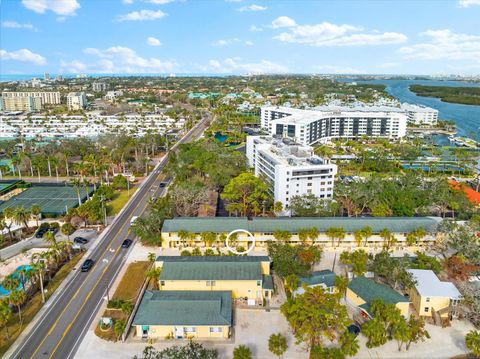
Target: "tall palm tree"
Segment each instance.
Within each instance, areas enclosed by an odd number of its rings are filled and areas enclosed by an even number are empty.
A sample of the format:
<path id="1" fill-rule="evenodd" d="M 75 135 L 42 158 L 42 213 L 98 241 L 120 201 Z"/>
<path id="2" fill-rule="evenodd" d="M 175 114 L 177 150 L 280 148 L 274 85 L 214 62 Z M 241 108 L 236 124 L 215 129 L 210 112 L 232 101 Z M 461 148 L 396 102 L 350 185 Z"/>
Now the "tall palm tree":
<path id="1" fill-rule="evenodd" d="M 25 291 L 21 290 L 14 290 L 16 291 L 12 291 L 9 295 L 9 300 L 12 305 L 16 306 L 18 311 L 20 323 L 21 326 L 23 322 L 23 319 L 21 313 L 21 307 L 24 302 L 25 302 L 26 298 L 26 296 Z"/>
<path id="2" fill-rule="evenodd" d="M 30 210 L 32 215 L 35 217 L 36 221 L 36 225 L 38 228 L 39 224 L 38 222 L 41 212 L 41 207 L 37 204 L 33 204 L 35 205 L 32 205 Z"/>
<path id="3" fill-rule="evenodd" d="M 19 206 L 14 208 L 12 216 L 13 216 L 13 220 L 16 224 L 21 225 L 23 224 L 27 230 L 29 229 L 28 225 L 28 221 L 29 221 L 31 217 L 31 213 L 22 206 Z"/>
<path id="4" fill-rule="evenodd" d="M 46 268 L 45 263 L 45 261 L 39 253 L 35 253 L 32 257 L 31 262 L 32 273 L 38 276 L 38 281 L 39 281 L 42 299 L 42 303 L 45 303 L 45 295 L 43 287 L 43 275 Z"/>
<path id="5" fill-rule="evenodd" d="M 11 339 L 10 338 L 10 335 L 8 329 L 8 324 L 12 317 L 12 310 L 7 300 L 4 299 L 0 301 L 0 326 L 5 328 L 5 332 L 7 340 Z"/>
<path id="6" fill-rule="evenodd" d="M 12 292 L 18 288 L 20 284 L 20 280 L 18 278 L 11 276 L 13 275 L 8 275 L 3 279 L 2 283 L 3 289 L 4 287 L 7 291 Z"/>
<path id="7" fill-rule="evenodd" d="M 371 227 L 367 226 L 362 228 L 362 234 L 365 241 L 365 245 L 366 247 L 368 243 L 368 239 L 373 235 L 373 231 Z"/>
<path id="8" fill-rule="evenodd" d="M 74 178 L 70 181 L 71 183 L 75 189 L 77 193 L 78 203 L 80 207 L 82 203 L 81 198 L 80 192 L 81 186 L 81 184 L 82 184 L 80 179 L 78 178 Z"/>

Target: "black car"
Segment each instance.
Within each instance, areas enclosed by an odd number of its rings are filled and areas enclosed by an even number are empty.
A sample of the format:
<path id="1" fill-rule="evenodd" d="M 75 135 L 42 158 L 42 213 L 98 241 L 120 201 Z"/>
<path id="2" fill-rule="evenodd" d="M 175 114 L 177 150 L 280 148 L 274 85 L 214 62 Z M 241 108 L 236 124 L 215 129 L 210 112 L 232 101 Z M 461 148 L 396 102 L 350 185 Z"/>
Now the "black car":
<path id="1" fill-rule="evenodd" d="M 168 183 L 165 182 L 161 182 L 159 185 L 160 188 L 162 188 L 166 187 Z"/>
<path id="2" fill-rule="evenodd" d="M 55 236 L 57 234 L 59 230 L 58 227 L 51 227 L 47 229 L 48 232 L 52 232 Z"/>
<path id="3" fill-rule="evenodd" d="M 347 329 L 350 334 L 354 334 L 356 336 L 361 332 L 361 328 L 360 326 L 355 324 L 352 324 L 348 326 Z"/>
<path id="4" fill-rule="evenodd" d="M 88 272 L 92 267 L 94 263 L 95 262 L 91 259 L 86 259 L 81 268 L 81 271 L 84 272 Z"/>
<path id="5" fill-rule="evenodd" d="M 125 239 L 122 244 L 122 248 L 129 248 L 130 246 L 133 242 L 131 239 Z"/>
<path id="6" fill-rule="evenodd" d="M 40 228 L 35 235 L 36 238 L 43 238 L 44 234 L 48 231 L 48 228 Z"/>
<path id="7" fill-rule="evenodd" d="M 74 243 L 78 244 L 82 244 L 83 245 L 88 243 L 88 239 L 81 237 L 75 237 L 74 239 Z"/>

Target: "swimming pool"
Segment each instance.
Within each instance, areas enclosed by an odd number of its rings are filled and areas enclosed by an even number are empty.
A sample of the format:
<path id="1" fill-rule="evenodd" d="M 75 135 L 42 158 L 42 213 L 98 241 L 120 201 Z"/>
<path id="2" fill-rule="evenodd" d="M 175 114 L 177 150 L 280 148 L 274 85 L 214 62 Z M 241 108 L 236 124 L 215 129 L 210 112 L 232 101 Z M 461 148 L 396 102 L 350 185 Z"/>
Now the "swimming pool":
<path id="1" fill-rule="evenodd" d="M 33 268 L 29 265 L 22 265 L 18 267 L 17 267 L 15 271 L 11 275 L 15 278 L 19 278 L 20 280 L 20 276 L 23 275 L 19 272 L 26 268 L 27 272 L 31 270 Z M 6 290 L 1 284 L 0 287 L 0 296 L 8 296 L 10 293 L 10 291 Z M 21 288 L 22 288 L 22 283 L 20 283 L 17 289 L 17 290 Z"/>

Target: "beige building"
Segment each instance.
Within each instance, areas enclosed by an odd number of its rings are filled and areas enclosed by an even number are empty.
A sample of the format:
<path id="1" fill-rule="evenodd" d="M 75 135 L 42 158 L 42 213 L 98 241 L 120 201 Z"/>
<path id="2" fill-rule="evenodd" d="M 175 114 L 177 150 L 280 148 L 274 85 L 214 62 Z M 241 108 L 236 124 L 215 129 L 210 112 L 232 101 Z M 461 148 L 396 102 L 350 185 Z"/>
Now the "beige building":
<path id="1" fill-rule="evenodd" d="M 81 92 L 72 92 L 67 95 L 67 106 L 69 110 L 80 110 L 85 108 L 87 104 L 85 93 Z"/>
<path id="2" fill-rule="evenodd" d="M 270 257 L 261 256 L 159 256 L 155 264 L 156 268 L 161 268 L 161 273 L 159 279 L 159 285 L 160 291 L 231 291 L 233 299 L 243 299 L 247 305 L 262 305 L 271 299 L 273 292 L 273 281 L 270 272 Z"/>
<path id="3" fill-rule="evenodd" d="M 6 92 L 2 92 L 2 96 L 4 99 L 7 98 L 30 97 L 40 97 L 42 102 L 42 106 L 44 104 L 60 104 L 61 102 L 60 92 L 43 92 L 39 91 L 19 92 L 10 92 L 4 91 Z"/>
<path id="4" fill-rule="evenodd" d="M 416 282 L 414 288 L 410 289 L 409 294 L 411 300 L 419 316 L 426 317 L 433 317 L 438 316 L 451 319 L 457 316 L 456 308 L 459 302 L 463 297 L 453 283 L 440 281 L 434 272 L 430 270 L 411 269 L 407 270 L 412 274 L 413 278 Z"/>
<path id="5" fill-rule="evenodd" d="M 0 98 L 1 104 L 0 109 L 7 111 L 23 111 L 21 112 L 27 111 L 31 112 L 32 111 L 38 111 L 42 109 L 42 97 L 25 96 L 20 97 L 4 97 Z"/>

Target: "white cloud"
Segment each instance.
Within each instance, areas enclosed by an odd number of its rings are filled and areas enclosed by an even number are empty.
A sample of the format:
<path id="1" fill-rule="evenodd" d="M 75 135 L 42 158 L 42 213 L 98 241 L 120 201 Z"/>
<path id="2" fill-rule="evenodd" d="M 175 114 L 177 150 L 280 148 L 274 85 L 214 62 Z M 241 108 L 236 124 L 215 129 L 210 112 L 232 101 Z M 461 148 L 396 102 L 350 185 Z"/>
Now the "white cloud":
<path id="1" fill-rule="evenodd" d="M 426 42 L 400 48 L 400 51 L 406 59 L 435 60 L 447 59 L 454 60 L 472 60 L 480 63 L 480 36 L 476 35 L 461 34 L 455 33 L 448 29 L 440 30 L 429 30 L 419 34 L 428 39 Z"/>
<path id="2" fill-rule="evenodd" d="M 243 6 L 237 9 L 237 11 L 243 12 L 250 11 L 263 11 L 267 10 L 267 7 L 254 4 L 246 6 Z"/>
<path id="3" fill-rule="evenodd" d="M 145 0 L 146 2 L 158 5 L 161 5 L 169 3 L 175 1 L 173 0 Z"/>
<path id="4" fill-rule="evenodd" d="M 24 62 L 28 62 L 32 63 L 36 65 L 44 65 L 47 63 L 46 58 L 38 54 L 34 53 L 27 49 L 22 49 L 15 51 L 9 52 L 5 50 L 1 49 L 0 52 L 0 59 L 5 60 L 11 60 Z"/>
<path id="5" fill-rule="evenodd" d="M 22 0 L 22 3 L 26 8 L 35 12 L 43 14 L 47 11 L 51 11 L 59 15 L 68 16 L 75 15 L 75 11 L 81 7 L 77 0 Z"/>
<path id="6" fill-rule="evenodd" d="M 322 73 L 335 74 L 359 74 L 366 73 L 365 71 L 357 68 L 348 67 L 348 66 L 326 65 L 315 65 L 311 67 L 316 71 L 318 71 Z"/>
<path id="7" fill-rule="evenodd" d="M 292 19 L 286 16 L 281 16 L 276 19 L 272 21 L 272 26 L 273 28 L 292 27 L 296 25 L 296 22 Z"/>
<path id="8" fill-rule="evenodd" d="M 71 73 L 82 73 L 87 72 L 87 65 L 81 62 L 76 60 L 68 62 L 69 61 L 60 60 L 60 64 L 62 71 L 62 72 Z"/>
<path id="9" fill-rule="evenodd" d="M 118 16 L 117 20 L 121 22 L 126 21 L 136 21 L 155 20 L 160 19 L 167 15 L 167 14 L 160 10 L 155 11 L 149 10 L 141 10 L 139 11 L 134 11 L 130 13 Z"/>
<path id="10" fill-rule="evenodd" d="M 99 62 L 88 67 L 88 72 L 99 72 L 110 73 L 114 72 L 135 73 L 155 73 L 172 72 L 179 65 L 174 61 L 166 61 L 155 58 L 144 58 L 140 56 L 132 49 L 121 46 L 114 46 L 103 50 L 95 48 L 88 48 L 84 49 L 84 53 L 98 57 Z"/>
<path id="11" fill-rule="evenodd" d="M 395 44 L 407 41 L 407 36 L 401 33 L 393 32 L 383 32 L 385 33 L 376 32 L 366 33 L 362 27 L 346 24 L 338 25 L 327 22 L 313 25 L 291 25 L 288 32 L 283 32 L 273 38 L 283 42 L 303 44 L 313 46 L 353 46 L 380 45 Z"/>
<path id="12" fill-rule="evenodd" d="M 221 39 L 216 41 L 212 43 L 212 46 L 225 46 L 236 42 L 240 42 L 241 40 L 237 38 L 232 38 L 228 39 Z"/>
<path id="13" fill-rule="evenodd" d="M 260 32 L 264 30 L 260 27 L 255 26 L 257 25 L 252 25 L 249 27 L 249 31 L 252 32 Z"/>
<path id="14" fill-rule="evenodd" d="M 384 68 L 384 69 L 396 67 L 400 65 L 400 63 L 396 62 L 385 62 L 387 63 L 383 63 L 378 66 L 380 68 Z"/>
<path id="15" fill-rule="evenodd" d="M 255 44 L 251 41 L 247 41 L 249 40 L 245 41 L 245 45 L 249 46 L 253 46 Z"/>
<path id="16" fill-rule="evenodd" d="M 128 5 L 133 3 L 135 1 L 133 0 L 122 0 L 123 3 Z"/>
<path id="17" fill-rule="evenodd" d="M 154 37 L 148 37 L 147 39 L 147 43 L 151 46 L 159 46 L 161 45 L 161 41 Z"/>
<path id="18" fill-rule="evenodd" d="M 463 8 L 467 8 L 473 5 L 480 5 L 480 0 L 459 0 L 459 6 Z"/>
<path id="19" fill-rule="evenodd" d="M 19 23 L 15 21 L 3 21 L 1 25 L 1 26 L 5 28 L 9 28 L 26 29 L 34 31 L 37 31 L 37 29 L 32 25 L 28 23 Z"/>
<path id="20" fill-rule="evenodd" d="M 247 73 L 252 74 L 288 73 L 288 67 L 266 60 L 262 60 L 257 63 L 244 63 L 238 58 L 228 58 L 222 61 L 213 59 L 209 61 L 208 66 L 202 68 L 202 70 L 207 72 L 222 73 L 239 73 L 243 74 Z"/>

